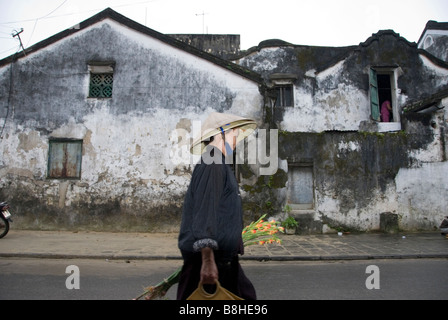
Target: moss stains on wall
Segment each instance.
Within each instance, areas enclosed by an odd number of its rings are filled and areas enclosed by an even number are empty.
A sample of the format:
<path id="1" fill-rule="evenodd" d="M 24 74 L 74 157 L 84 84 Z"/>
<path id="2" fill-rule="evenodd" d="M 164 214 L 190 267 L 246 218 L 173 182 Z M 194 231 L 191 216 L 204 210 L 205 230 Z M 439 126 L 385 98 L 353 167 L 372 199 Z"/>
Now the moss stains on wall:
<path id="1" fill-rule="evenodd" d="M 346 229 L 355 230 L 364 230 L 360 216 L 371 210 L 382 210 L 390 199 L 396 197 L 391 192 L 391 185 L 395 185 L 395 179 L 401 168 L 406 168 L 414 166 L 416 161 L 409 151 L 423 149 L 433 141 L 434 137 L 430 134 L 422 135 L 402 131 L 393 133 L 345 132 L 303 133 L 279 132 L 279 158 L 290 165 L 307 164 L 313 167 L 316 218 L 325 223 L 331 222 L 332 225 L 344 225 Z M 247 217 L 256 217 L 266 214 L 274 215 L 280 213 L 285 204 L 288 182 L 288 170 L 279 169 L 274 176 L 259 176 L 254 183 L 243 184 L 242 188 L 246 193 L 245 208 Z M 243 166 L 240 172 L 247 180 L 251 180 L 250 170 Z M 328 199 L 337 204 L 329 210 Z M 372 217 L 370 224 L 375 224 Z M 374 218 L 376 212 L 371 213 Z"/>

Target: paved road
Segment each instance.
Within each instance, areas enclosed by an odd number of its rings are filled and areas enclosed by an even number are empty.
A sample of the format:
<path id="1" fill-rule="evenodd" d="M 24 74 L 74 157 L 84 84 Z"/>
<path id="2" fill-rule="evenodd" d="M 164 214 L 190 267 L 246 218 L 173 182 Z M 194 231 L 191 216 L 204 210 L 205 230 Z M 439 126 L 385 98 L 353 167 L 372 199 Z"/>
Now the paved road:
<path id="1" fill-rule="evenodd" d="M 356 299 L 379 300 L 448 300 L 447 284 L 448 280 L 448 259 L 386 259 L 388 260 L 303 261 L 281 262 L 274 261 L 266 262 L 246 261 L 242 262 L 243 268 L 256 287 L 260 300 L 349 300 Z M 128 261 L 123 260 L 77 259 L 53 259 L 1 258 L 0 263 L 0 300 L 15 299 L 31 300 L 35 299 L 90 300 L 129 300 L 140 294 L 145 286 L 154 285 L 179 267 L 181 262 L 176 260 Z M 66 281 L 71 274 L 66 272 L 66 268 L 70 265 L 77 265 L 80 271 L 80 289 L 67 290 Z M 367 289 L 366 282 L 371 273 L 365 273 L 369 265 L 377 265 L 379 273 L 379 289 Z M 168 299 L 175 300 L 176 285 L 167 294 Z"/>

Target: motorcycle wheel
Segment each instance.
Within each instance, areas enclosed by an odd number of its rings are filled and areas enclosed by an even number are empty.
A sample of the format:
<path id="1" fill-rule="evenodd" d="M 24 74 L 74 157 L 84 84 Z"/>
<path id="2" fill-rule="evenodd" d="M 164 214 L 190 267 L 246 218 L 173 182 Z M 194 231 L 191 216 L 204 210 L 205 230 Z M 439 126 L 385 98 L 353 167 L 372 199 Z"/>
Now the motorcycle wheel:
<path id="1" fill-rule="evenodd" d="M 5 219 L 1 213 L 0 214 L 0 238 L 3 238 L 8 233 L 9 229 L 9 222 L 6 218 Z"/>

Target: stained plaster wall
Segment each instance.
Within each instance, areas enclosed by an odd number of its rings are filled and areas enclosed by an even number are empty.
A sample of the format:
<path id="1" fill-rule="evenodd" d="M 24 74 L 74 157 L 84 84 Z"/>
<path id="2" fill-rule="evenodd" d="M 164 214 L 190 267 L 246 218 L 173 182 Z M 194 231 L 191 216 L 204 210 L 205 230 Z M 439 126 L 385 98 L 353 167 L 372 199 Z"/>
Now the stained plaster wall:
<path id="1" fill-rule="evenodd" d="M 437 30 L 437 26 L 435 29 L 430 29 L 425 32 L 422 38 L 419 42 L 419 48 L 422 48 L 436 57 L 448 63 L 448 51 L 447 47 L 448 43 L 448 30 Z"/>
<path id="2" fill-rule="evenodd" d="M 447 214 L 446 197 L 446 158 L 447 120 L 445 112 L 420 115 L 401 115 L 401 132 L 380 133 L 367 128 L 371 125 L 376 129 L 376 124 L 370 120 L 369 67 L 391 67 L 395 69 L 396 93 L 399 110 L 407 104 L 429 96 L 448 85 L 448 67 L 433 60 L 393 31 L 384 31 L 373 36 L 357 47 L 337 48 L 317 48 L 287 45 L 259 47 L 237 61 L 242 65 L 257 71 L 269 82 L 269 74 L 294 74 L 294 107 L 273 109 L 272 125 L 281 131 L 279 143 L 279 170 L 277 175 L 282 181 L 268 191 L 268 198 L 276 200 L 277 211 L 281 210 L 288 201 L 288 169 L 295 163 L 311 163 L 313 167 L 315 206 L 313 210 L 291 212 L 302 224 L 302 232 L 318 232 L 337 227 L 350 230 L 370 231 L 380 229 L 380 213 L 391 212 L 399 215 L 400 227 L 407 230 L 432 230 L 439 225 L 442 216 Z M 249 191 L 254 188 L 246 187 Z"/>
<path id="3" fill-rule="evenodd" d="M 403 131 L 382 133 L 370 132 L 297 133 L 282 131 L 279 136 L 279 169 L 273 176 L 256 178 L 248 174 L 242 181 L 243 188 L 253 201 L 246 201 L 246 210 L 250 212 L 268 212 L 274 215 L 279 213 L 288 202 L 288 173 L 292 166 L 299 164 L 312 166 L 314 185 L 314 208 L 310 210 L 294 210 L 290 213 L 299 220 L 301 233 L 326 231 L 331 232 L 338 228 L 353 231 L 375 231 L 380 229 L 380 214 L 390 212 L 398 215 L 401 230 L 434 230 L 440 223 L 442 217 L 448 214 L 446 205 L 447 187 L 446 171 L 447 167 L 446 129 L 448 128 L 444 111 L 433 114 L 413 114 L 404 116 L 406 125 Z M 284 218 L 285 212 L 278 216 Z"/>
<path id="4" fill-rule="evenodd" d="M 446 173 L 448 169 L 447 154 L 448 150 L 447 146 L 448 112 L 446 106 L 448 106 L 448 98 L 444 98 L 437 106 L 442 109 L 429 116 L 424 114 L 415 115 L 415 117 L 427 117 L 425 124 L 426 127 L 431 126 L 434 138 L 430 144 L 425 148 L 411 151 L 410 153 L 413 158 L 413 165 L 405 168 L 401 168 L 395 178 L 398 209 L 397 211 L 400 212 L 401 224 L 405 229 L 425 229 L 430 230 L 440 225 L 443 217 L 448 215 L 448 181 Z M 409 130 L 415 130 L 415 127 Z"/>
<path id="5" fill-rule="evenodd" d="M 436 90 L 448 84 L 447 66 L 442 67 L 417 50 L 416 44 L 409 42 L 392 31 L 384 31 L 374 35 L 365 42 L 355 47 L 330 48 L 297 46 L 284 44 L 278 45 L 267 43 L 235 61 L 241 65 L 260 73 L 268 83 L 271 74 L 294 74 L 294 106 L 274 109 L 274 121 L 278 129 L 290 132 L 319 132 L 335 130 L 342 131 L 358 131 L 364 122 L 370 120 L 369 71 L 371 67 L 395 69 L 397 105 L 399 110 L 407 104 L 428 96 Z"/>
<path id="6" fill-rule="evenodd" d="M 0 72 L 1 122 L 6 124 L 0 146 L 2 157 L 0 163 L 0 197 L 10 202 L 16 216 L 14 228 L 112 230 L 125 231 L 173 231 L 178 230 L 184 193 L 188 185 L 194 162 L 183 153 L 185 161 L 172 161 L 177 152 L 186 151 L 195 122 L 202 120 L 212 111 L 235 113 L 256 119 L 261 119 L 263 100 L 258 84 L 202 59 L 124 26 L 115 21 L 107 19 L 1 68 Z M 59 180 L 47 178 L 49 138 L 69 138 L 83 140 L 82 175 L 81 180 Z M 115 63 L 112 99 L 88 99 L 89 84 L 88 61 L 111 61 Z M 177 137 L 175 129 L 180 129 L 184 137 Z"/>

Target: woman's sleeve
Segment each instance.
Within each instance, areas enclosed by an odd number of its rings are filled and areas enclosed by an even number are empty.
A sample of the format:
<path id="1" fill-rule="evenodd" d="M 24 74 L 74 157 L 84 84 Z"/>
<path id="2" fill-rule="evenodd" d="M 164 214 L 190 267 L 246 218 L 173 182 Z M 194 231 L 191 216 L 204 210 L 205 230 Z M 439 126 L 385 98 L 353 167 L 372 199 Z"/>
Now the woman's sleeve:
<path id="1" fill-rule="evenodd" d="M 192 229 L 195 241 L 193 245 L 193 251 L 198 252 L 207 247 L 217 250 L 219 249 L 219 244 L 217 240 L 218 224 L 218 210 L 220 201 L 224 188 L 224 176 L 222 168 L 222 165 L 212 164 L 205 166 L 197 181 L 197 185 L 194 192 L 194 201 Z"/>

